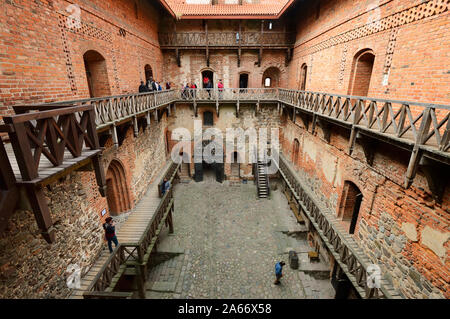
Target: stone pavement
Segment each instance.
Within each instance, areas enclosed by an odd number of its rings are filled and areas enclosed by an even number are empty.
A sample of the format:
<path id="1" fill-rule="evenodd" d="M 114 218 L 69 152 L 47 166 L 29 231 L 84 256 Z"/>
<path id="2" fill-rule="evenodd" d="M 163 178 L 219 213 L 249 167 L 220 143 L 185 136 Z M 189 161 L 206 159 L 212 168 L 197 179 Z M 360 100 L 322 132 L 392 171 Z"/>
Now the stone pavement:
<path id="1" fill-rule="evenodd" d="M 169 235 L 167 229 L 161 234 L 160 245 L 147 284 L 147 298 L 243 298 L 247 299 L 260 298 L 334 298 L 334 291 L 329 280 L 323 278 L 324 270 L 330 268 L 322 263 L 309 264 L 306 256 L 309 249 L 306 241 L 303 226 L 299 225 L 289 207 L 286 198 L 279 190 L 272 192 L 270 199 L 258 199 L 253 181 L 243 184 L 216 183 L 212 176 L 206 175 L 204 181 L 199 183 L 193 182 L 175 185 L 174 234 Z M 286 262 L 283 272 L 282 284 L 277 286 L 273 284 L 275 263 L 281 260 Z M 292 270 L 288 265 L 288 250 L 294 250 L 299 254 L 300 268 L 308 271 Z M 319 276 L 313 271 L 317 268 Z"/>

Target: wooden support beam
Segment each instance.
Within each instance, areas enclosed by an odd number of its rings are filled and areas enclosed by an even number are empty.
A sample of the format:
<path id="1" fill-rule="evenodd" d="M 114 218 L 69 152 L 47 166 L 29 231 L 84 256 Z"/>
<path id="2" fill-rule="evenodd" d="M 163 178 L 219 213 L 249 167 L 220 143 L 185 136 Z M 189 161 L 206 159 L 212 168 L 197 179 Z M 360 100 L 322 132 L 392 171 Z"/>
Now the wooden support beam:
<path id="1" fill-rule="evenodd" d="M 110 131 L 112 138 L 113 143 L 116 148 L 120 147 L 119 146 L 118 136 L 117 132 L 117 128 L 115 124 L 110 128 Z"/>
<path id="2" fill-rule="evenodd" d="M 134 116 L 133 119 L 133 126 L 134 136 L 137 137 L 139 132 L 138 123 L 138 121 L 136 116 Z"/>
<path id="3" fill-rule="evenodd" d="M 317 123 L 317 116 L 314 112 L 312 122 L 312 127 L 311 134 L 313 134 L 314 135 Z"/>
<path id="4" fill-rule="evenodd" d="M 374 165 L 373 164 L 374 158 L 378 145 L 378 144 L 377 140 L 368 137 L 363 135 L 358 132 L 356 137 L 358 142 L 360 143 L 363 149 L 367 164 L 370 166 Z"/>
<path id="5" fill-rule="evenodd" d="M 209 47 L 209 43 L 208 28 L 208 20 L 204 20 L 205 27 L 206 45 L 206 62 L 208 68 L 210 65 Z"/>
<path id="6" fill-rule="evenodd" d="M 94 167 L 96 178 L 97 183 L 99 191 L 102 197 L 106 197 L 107 191 L 107 186 L 105 174 L 103 166 L 101 162 L 101 155 L 99 154 L 92 158 L 92 163 Z"/>
<path id="7" fill-rule="evenodd" d="M 432 160 L 422 155 L 419 165 L 420 165 L 420 169 L 424 174 L 427 180 L 428 185 L 431 192 L 435 201 L 440 204 L 442 203 L 442 200 L 445 189 L 449 183 L 450 179 L 450 171 L 448 168 L 448 166 L 437 161 Z"/>
<path id="8" fill-rule="evenodd" d="M 177 47 L 175 50 L 176 60 L 178 67 L 181 67 L 180 51 Z"/>
<path id="9" fill-rule="evenodd" d="M 348 150 L 348 154 L 351 155 L 353 152 L 356 141 L 357 133 L 357 128 L 354 126 L 352 126 L 349 142 Z"/>
<path id="10" fill-rule="evenodd" d="M 53 243 L 56 238 L 55 230 L 53 227 L 53 223 L 51 219 L 50 212 L 45 196 L 44 192 L 41 186 L 37 184 L 27 184 L 25 185 L 27 192 L 28 197 L 39 228 L 44 239 L 49 243 Z"/>
<path id="11" fill-rule="evenodd" d="M 322 119 L 320 119 L 319 122 L 319 124 L 321 128 L 323 133 L 323 137 L 326 142 L 329 143 L 330 143 L 331 133 L 331 126 L 329 123 Z"/>

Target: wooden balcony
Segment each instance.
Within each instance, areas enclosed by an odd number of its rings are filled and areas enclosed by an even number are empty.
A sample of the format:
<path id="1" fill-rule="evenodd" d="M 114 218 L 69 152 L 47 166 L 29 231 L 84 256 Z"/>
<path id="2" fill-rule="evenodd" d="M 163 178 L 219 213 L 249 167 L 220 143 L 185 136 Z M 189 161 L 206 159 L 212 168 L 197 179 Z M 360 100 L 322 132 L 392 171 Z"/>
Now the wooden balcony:
<path id="1" fill-rule="evenodd" d="M 92 105 L 71 107 L 63 107 L 52 110 L 42 110 L 46 108 L 30 107 L 22 114 L 4 117 L 5 125 L 1 125 L 1 131 L 8 133 L 11 143 L 6 145 L 2 144 L 0 151 L 2 176 L 3 189 L 10 189 L 24 186 L 29 202 L 33 210 L 39 227 L 45 239 L 49 242 L 54 242 L 55 236 L 49 210 L 44 194 L 43 187 L 76 169 L 86 165 L 92 163 L 95 170 L 97 181 L 101 195 L 105 197 L 106 187 L 104 172 L 100 162 L 101 149 L 99 143 L 95 122 L 95 111 Z M 2 230 L 12 210 L 0 207 L 2 218 Z"/>
<path id="2" fill-rule="evenodd" d="M 159 33 L 159 42 L 162 49 L 183 49 L 204 48 L 208 47 L 211 49 L 227 49 L 234 48 L 257 49 L 261 48 L 283 49 L 292 48 L 295 42 L 295 34 L 287 32 L 253 32 L 249 31 L 239 32 L 183 32 Z"/>
<path id="3" fill-rule="evenodd" d="M 251 50 L 249 49 L 258 50 L 258 66 L 261 66 L 262 56 L 263 50 L 268 49 L 278 49 L 285 50 L 286 54 L 285 64 L 288 64 L 292 58 L 292 52 L 295 41 L 295 33 L 287 32 L 265 31 L 245 31 L 241 32 L 237 31 L 213 32 L 203 31 L 205 32 L 181 32 L 159 33 L 159 41 L 161 49 L 170 49 L 175 50 L 176 58 L 178 66 L 181 67 L 180 50 L 197 49 L 205 50 L 206 63 L 209 67 L 210 55 L 210 50 L 225 49 L 235 49 L 237 54 L 237 65 L 240 66 L 242 49 Z"/>

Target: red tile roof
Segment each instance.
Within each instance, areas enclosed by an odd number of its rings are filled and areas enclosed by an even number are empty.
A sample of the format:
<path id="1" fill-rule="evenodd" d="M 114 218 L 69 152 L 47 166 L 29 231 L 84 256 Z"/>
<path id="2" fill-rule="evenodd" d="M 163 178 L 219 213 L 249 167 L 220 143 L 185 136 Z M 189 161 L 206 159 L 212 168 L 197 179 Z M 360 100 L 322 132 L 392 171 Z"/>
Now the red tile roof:
<path id="1" fill-rule="evenodd" d="M 242 5 L 236 4 L 223 4 L 224 0 L 219 4 L 214 5 L 210 4 L 196 4 L 188 3 L 190 0 L 160 0 L 161 3 L 170 11 L 173 16 L 183 19 L 191 18 L 198 18 L 203 17 L 212 19 L 217 18 L 262 18 L 260 17 L 276 19 L 295 1 L 293 0 L 259 0 L 258 3 L 248 3 L 244 0 Z"/>

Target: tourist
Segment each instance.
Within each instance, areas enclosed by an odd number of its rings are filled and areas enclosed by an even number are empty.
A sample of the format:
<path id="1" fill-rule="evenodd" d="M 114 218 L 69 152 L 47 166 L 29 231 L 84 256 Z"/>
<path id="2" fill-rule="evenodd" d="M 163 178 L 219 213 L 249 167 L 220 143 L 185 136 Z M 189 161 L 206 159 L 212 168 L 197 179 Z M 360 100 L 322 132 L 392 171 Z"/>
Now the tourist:
<path id="1" fill-rule="evenodd" d="M 219 98 L 220 99 L 224 98 L 223 97 L 223 94 L 224 86 L 222 82 L 222 79 L 220 79 L 218 84 Z"/>
<path id="2" fill-rule="evenodd" d="M 139 93 L 143 93 L 148 92 L 148 88 L 145 84 L 144 81 L 141 81 L 141 83 L 139 87 Z"/>
<path id="3" fill-rule="evenodd" d="M 103 226 L 105 233 L 106 240 L 108 241 L 108 247 L 111 254 L 113 251 L 112 246 L 112 242 L 114 242 L 116 248 L 118 245 L 118 240 L 115 233 L 115 223 L 112 218 L 113 217 L 107 217 Z"/>
<path id="4" fill-rule="evenodd" d="M 276 279 L 274 283 L 276 285 L 280 284 L 280 280 L 283 275 L 282 274 L 282 269 L 285 264 L 282 260 L 281 262 L 276 263 L 275 267 L 275 271 Z"/>
<path id="5" fill-rule="evenodd" d="M 162 195 L 164 195 L 170 187 L 170 182 L 166 179 L 168 178 L 165 178 L 162 184 Z"/>
<path id="6" fill-rule="evenodd" d="M 151 78 L 147 80 L 147 87 L 148 91 L 146 92 L 152 92 L 153 90 L 152 83 L 153 79 Z"/>
<path id="7" fill-rule="evenodd" d="M 170 90 L 171 88 L 170 82 L 166 82 L 166 90 Z"/>
<path id="8" fill-rule="evenodd" d="M 207 81 L 206 88 L 208 92 L 209 98 L 210 100 L 211 98 L 211 92 L 213 88 L 213 86 L 212 81 L 208 78 L 207 77 Z"/>
<path id="9" fill-rule="evenodd" d="M 195 83 L 191 83 L 190 87 L 191 91 L 191 97 L 196 98 L 196 93 L 197 85 Z"/>

